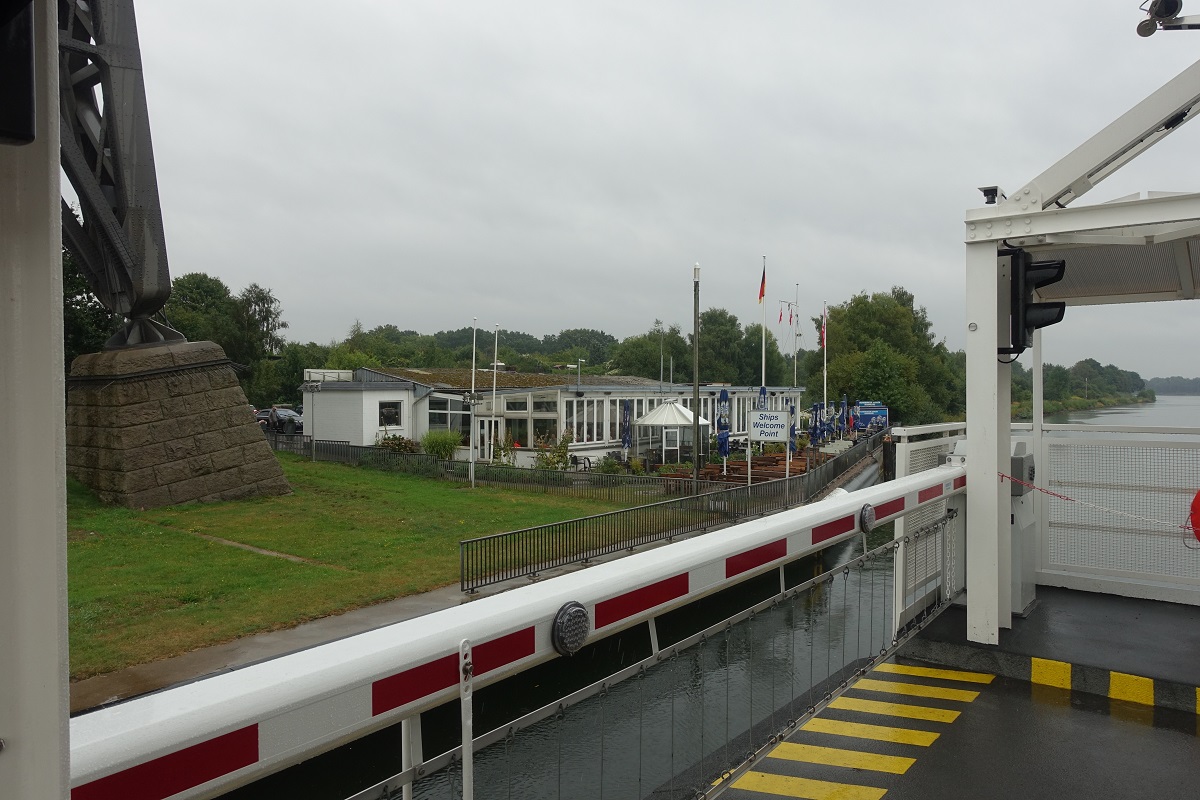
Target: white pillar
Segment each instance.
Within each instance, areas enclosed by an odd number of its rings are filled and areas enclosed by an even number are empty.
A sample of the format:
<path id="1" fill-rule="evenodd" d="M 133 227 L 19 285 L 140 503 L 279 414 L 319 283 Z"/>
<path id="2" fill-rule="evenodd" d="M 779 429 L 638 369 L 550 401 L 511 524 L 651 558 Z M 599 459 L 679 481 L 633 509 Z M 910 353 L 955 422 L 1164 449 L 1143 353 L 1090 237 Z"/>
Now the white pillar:
<path id="1" fill-rule="evenodd" d="M 1011 625 L 1010 602 L 1002 602 L 1002 591 L 1009 594 L 1009 569 L 1001 560 L 1001 555 L 1008 552 L 1008 483 L 1001 483 L 997 474 L 1002 468 L 1007 471 L 1009 432 L 1008 388 L 1011 368 L 998 362 L 997 348 L 1000 338 L 1000 296 L 1007 307 L 1007 293 L 998 291 L 1001 283 L 994 242 L 966 244 L 967 375 L 967 525 L 966 582 L 968 602 L 967 613 L 967 636 L 971 641 L 998 644 L 999 628 Z"/>
<path id="2" fill-rule="evenodd" d="M 65 435 L 59 159 L 57 4 L 49 0 L 35 0 L 36 140 L 22 147 L 0 146 L 0 740 L 0 798 L 66 798 L 69 779 L 66 590 Z"/>
<path id="3" fill-rule="evenodd" d="M 1047 487 L 1048 455 L 1044 435 L 1044 352 L 1042 346 L 1042 329 L 1035 329 L 1033 339 L 1033 355 L 1032 376 L 1033 390 L 1032 411 L 1033 417 L 1032 444 L 1035 472 L 1034 483 L 1038 486 Z M 1036 584 L 1036 571 L 1043 568 L 1043 544 L 1048 536 L 1048 507 L 1047 498 L 1039 492 L 1033 492 L 1032 496 L 1035 518 L 1038 522 L 1034 542 L 1036 548 L 1034 562 L 1035 574 L 1028 578 Z"/>

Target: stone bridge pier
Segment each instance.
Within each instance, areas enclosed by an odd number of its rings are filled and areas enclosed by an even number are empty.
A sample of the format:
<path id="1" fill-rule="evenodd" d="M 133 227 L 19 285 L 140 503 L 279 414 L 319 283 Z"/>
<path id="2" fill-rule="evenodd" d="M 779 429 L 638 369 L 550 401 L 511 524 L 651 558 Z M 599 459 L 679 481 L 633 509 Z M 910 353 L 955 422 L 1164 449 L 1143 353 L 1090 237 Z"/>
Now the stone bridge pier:
<path id="1" fill-rule="evenodd" d="M 66 415 L 67 473 L 97 492 L 103 501 L 128 507 L 151 508 L 192 501 L 210 501 L 287 494 L 291 489 L 253 414 L 223 348 L 211 342 L 180 342 L 81 355 L 73 362 L 68 382 Z"/>

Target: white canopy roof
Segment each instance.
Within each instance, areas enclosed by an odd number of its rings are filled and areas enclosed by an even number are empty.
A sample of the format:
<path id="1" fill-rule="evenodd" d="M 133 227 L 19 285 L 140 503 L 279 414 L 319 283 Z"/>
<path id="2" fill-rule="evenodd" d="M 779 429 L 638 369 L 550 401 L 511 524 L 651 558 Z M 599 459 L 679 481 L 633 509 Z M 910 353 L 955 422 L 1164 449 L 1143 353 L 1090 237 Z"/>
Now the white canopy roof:
<path id="1" fill-rule="evenodd" d="M 673 401 L 667 401 L 635 421 L 633 425 L 657 427 L 678 427 L 691 426 L 693 422 L 693 416 L 691 411 L 680 404 Z M 701 417 L 698 424 L 705 426 L 709 425 L 708 421 Z"/>

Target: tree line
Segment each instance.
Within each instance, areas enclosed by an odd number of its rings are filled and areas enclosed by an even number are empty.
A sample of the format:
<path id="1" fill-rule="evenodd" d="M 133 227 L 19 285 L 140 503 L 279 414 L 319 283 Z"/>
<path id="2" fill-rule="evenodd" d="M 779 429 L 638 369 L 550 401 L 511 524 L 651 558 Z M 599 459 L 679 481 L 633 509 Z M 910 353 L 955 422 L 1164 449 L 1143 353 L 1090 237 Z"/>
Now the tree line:
<path id="1" fill-rule="evenodd" d="M 962 419 L 965 413 L 966 352 L 952 351 L 936 337 L 926 311 L 905 288 L 893 287 L 889 292 L 861 293 L 827 309 L 827 353 L 820 348 L 784 354 L 772 331 L 766 330 L 766 384 L 791 386 L 793 373 L 807 390 L 801 404 L 820 402 L 826 361 L 829 399 L 877 400 L 889 406 L 894 420 L 913 425 Z M 269 289 L 253 283 L 235 294 L 220 278 L 192 272 L 173 279 L 171 298 L 162 311 L 168 322 L 191 340 L 214 340 L 238 366 L 240 381 L 249 401 L 256 406 L 298 402 L 305 368 L 352 369 L 363 367 L 471 367 L 473 328 L 469 326 L 427 334 L 386 324 L 368 330 L 355 321 L 344 339 L 323 344 L 288 341 L 282 307 Z M 692 333 L 657 319 L 647 331 L 621 340 L 601 330 L 578 327 L 539 337 L 524 332 L 499 329 L 498 360 L 512 370 L 547 373 L 568 366 L 588 374 L 621 374 L 686 383 L 692 382 Z M 726 309 L 709 308 L 699 318 L 699 377 L 702 382 L 757 387 L 762 380 L 762 325 L 742 323 Z M 1139 375 L 1088 359 L 1070 367 L 1044 365 L 1046 400 L 1064 403 L 1070 398 L 1147 398 L 1148 388 Z M 64 311 L 68 369 L 75 355 L 97 351 L 120 324 L 90 293 L 64 250 Z M 475 364 L 487 369 L 493 360 L 494 330 L 479 328 L 476 337 Z M 1026 403 L 1031 396 L 1031 374 L 1018 363 L 1013 364 L 1013 402 Z M 823 321 L 817 316 L 811 322 L 818 342 Z"/>

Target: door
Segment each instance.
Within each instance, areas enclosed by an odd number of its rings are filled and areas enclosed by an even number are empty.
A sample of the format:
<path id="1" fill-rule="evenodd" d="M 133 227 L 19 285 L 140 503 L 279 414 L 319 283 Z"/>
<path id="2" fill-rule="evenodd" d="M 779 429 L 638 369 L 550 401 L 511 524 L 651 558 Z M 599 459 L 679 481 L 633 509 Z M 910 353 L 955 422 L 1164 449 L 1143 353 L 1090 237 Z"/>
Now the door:
<path id="1" fill-rule="evenodd" d="M 678 428 L 663 428 L 663 463 L 675 463 L 679 462 L 679 442 L 680 432 Z"/>

